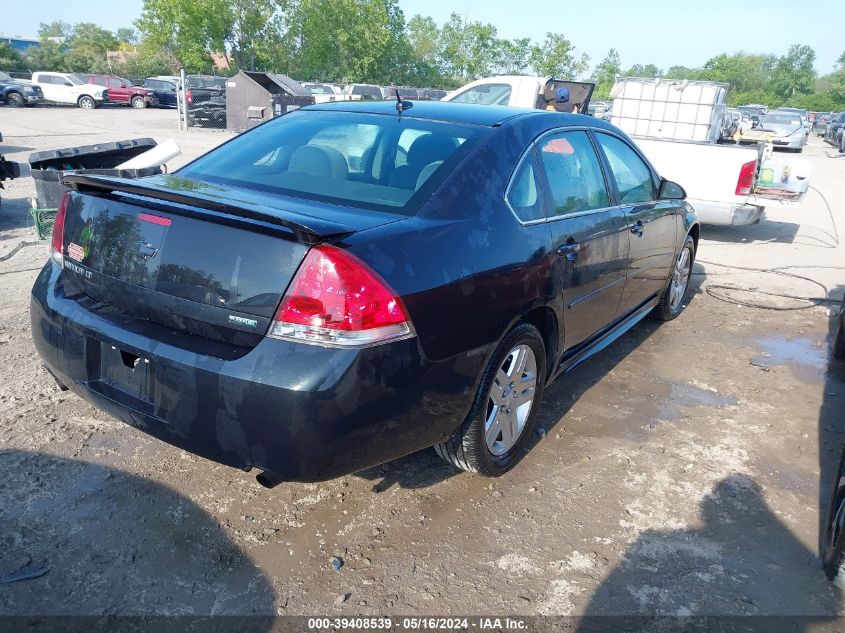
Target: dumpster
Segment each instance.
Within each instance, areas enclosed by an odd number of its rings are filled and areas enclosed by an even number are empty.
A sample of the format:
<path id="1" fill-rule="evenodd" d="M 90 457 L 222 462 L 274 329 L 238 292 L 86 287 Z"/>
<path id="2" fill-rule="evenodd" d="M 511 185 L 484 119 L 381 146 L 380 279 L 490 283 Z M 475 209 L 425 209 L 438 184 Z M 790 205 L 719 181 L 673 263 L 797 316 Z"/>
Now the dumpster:
<path id="1" fill-rule="evenodd" d="M 299 107 L 315 103 L 314 96 L 300 84 L 286 75 L 262 72 L 242 71 L 226 81 L 226 117 L 228 129 L 240 132 L 251 128 L 264 121 Z"/>
<path id="2" fill-rule="evenodd" d="M 64 194 L 69 188 L 62 184 L 62 178 L 69 173 L 81 173 L 95 175 L 106 175 L 125 178 L 135 178 L 160 174 L 161 166 L 141 169 L 116 169 L 118 165 L 156 146 L 156 141 L 150 138 L 140 138 L 86 146 L 81 146 L 48 151 L 36 152 L 30 155 L 31 174 L 36 186 L 36 208 L 50 209 L 57 208 Z"/>

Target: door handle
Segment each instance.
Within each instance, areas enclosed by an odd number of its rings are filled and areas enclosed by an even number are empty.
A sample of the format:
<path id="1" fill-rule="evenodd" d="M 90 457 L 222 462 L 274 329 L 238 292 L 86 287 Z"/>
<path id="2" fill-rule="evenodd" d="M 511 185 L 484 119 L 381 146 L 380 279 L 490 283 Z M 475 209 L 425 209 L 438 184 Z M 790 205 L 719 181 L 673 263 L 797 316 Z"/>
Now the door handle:
<path id="1" fill-rule="evenodd" d="M 631 233 L 636 235 L 639 237 L 643 236 L 644 228 L 642 220 L 638 220 L 630 228 Z"/>
<path id="2" fill-rule="evenodd" d="M 570 262 L 575 262 L 581 247 L 580 243 L 572 242 L 567 242 L 557 248 L 557 254 L 565 257 Z"/>

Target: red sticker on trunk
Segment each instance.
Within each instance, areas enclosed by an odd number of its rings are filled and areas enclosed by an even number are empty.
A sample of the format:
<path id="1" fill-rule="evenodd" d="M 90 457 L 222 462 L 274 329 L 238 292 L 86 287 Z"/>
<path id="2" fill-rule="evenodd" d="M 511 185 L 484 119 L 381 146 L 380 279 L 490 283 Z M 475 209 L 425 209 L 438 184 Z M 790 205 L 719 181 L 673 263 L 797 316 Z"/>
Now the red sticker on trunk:
<path id="1" fill-rule="evenodd" d="M 69 243 L 67 249 L 67 253 L 70 258 L 76 261 L 82 261 L 85 256 L 85 249 L 81 246 L 74 243 Z"/>

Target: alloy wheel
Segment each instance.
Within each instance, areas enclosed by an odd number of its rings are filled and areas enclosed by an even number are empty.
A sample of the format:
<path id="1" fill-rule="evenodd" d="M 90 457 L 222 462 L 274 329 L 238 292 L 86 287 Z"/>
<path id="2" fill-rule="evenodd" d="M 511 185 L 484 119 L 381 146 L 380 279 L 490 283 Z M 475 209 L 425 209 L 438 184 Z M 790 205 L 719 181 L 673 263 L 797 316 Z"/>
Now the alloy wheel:
<path id="1" fill-rule="evenodd" d="M 516 443 L 525 428 L 533 403 L 537 385 L 537 361 L 533 351 L 528 345 L 522 344 L 512 349 L 505 358 L 497 373 L 491 388 L 486 411 L 485 426 L 485 442 L 491 453 L 497 457 L 506 454 Z"/>
<path id="2" fill-rule="evenodd" d="M 669 292 L 670 304 L 670 308 L 673 312 L 677 311 L 680 307 L 687 289 L 691 273 L 692 263 L 691 251 L 689 247 L 685 247 L 679 254 L 674 269 Z"/>

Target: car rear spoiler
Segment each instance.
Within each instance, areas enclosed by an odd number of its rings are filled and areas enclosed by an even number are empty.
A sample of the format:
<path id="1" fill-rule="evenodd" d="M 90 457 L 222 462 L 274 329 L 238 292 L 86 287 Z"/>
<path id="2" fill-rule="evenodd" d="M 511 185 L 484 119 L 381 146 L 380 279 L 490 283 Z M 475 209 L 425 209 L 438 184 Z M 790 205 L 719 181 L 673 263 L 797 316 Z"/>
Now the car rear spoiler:
<path id="1" fill-rule="evenodd" d="M 177 190 L 138 180 L 94 175 L 70 174 L 64 177 L 63 182 L 77 192 L 98 195 L 120 193 L 136 195 L 213 212 L 219 215 L 219 220 L 241 220 L 246 219 L 287 229 L 294 233 L 298 241 L 308 244 L 315 244 L 330 239 L 337 239 L 355 232 L 354 228 L 338 223 L 302 214 L 228 198 L 224 199 L 194 191 Z M 184 209 L 173 207 L 172 212 L 178 214 L 186 214 Z"/>

